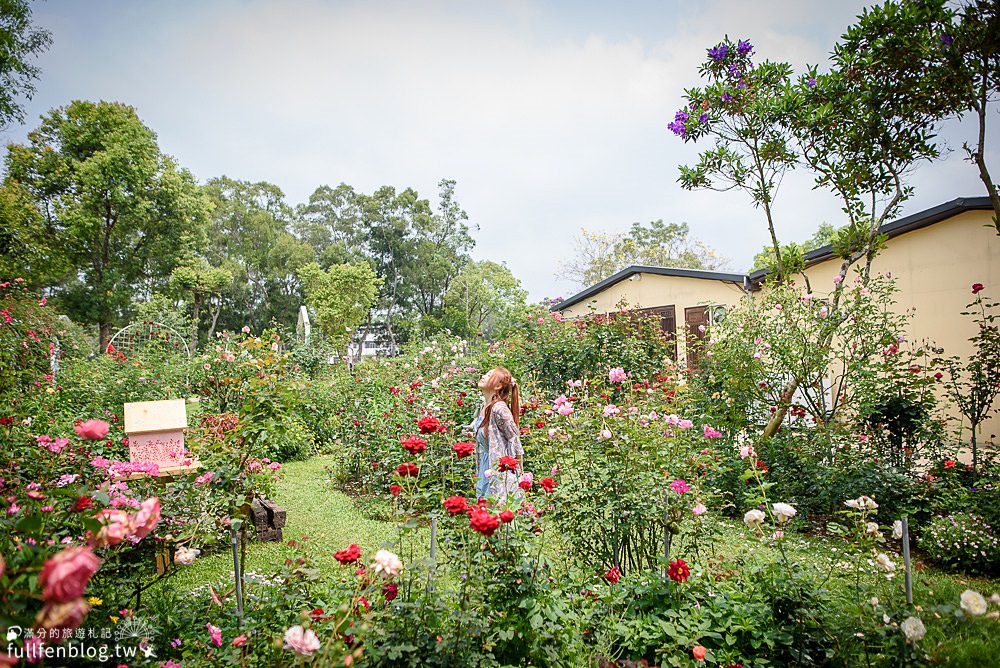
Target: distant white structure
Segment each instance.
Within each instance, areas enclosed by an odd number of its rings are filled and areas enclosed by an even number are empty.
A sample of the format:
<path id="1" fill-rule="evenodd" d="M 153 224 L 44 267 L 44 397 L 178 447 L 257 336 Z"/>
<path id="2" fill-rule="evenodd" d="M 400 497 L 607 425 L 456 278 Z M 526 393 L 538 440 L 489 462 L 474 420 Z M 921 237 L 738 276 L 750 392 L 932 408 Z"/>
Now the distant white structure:
<path id="1" fill-rule="evenodd" d="M 297 335 L 303 338 L 305 344 L 309 344 L 311 333 L 311 327 L 310 320 L 307 308 L 305 305 L 301 305 L 299 311 L 296 330 Z"/>

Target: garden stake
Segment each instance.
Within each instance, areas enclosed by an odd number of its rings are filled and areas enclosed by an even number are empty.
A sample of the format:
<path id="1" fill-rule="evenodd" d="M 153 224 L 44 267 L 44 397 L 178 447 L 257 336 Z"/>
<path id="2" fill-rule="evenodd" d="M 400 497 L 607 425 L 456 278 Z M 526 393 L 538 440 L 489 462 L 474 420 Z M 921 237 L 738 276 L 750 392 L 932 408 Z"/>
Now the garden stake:
<path id="1" fill-rule="evenodd" d="M 901 520 L 902 524 L 902 544 L 905 574 L 905 586 L 906 600 L 908 605 L 913 605 L 912 580 L 908 527 L 908 518 L 904 516 Z"/>
<path id="2" fill-rule="evenodd" d="M 664 560 L 664 578 L 668 577 L 668 563 L 669 565 L 671 535 L 669 525 L 669 497 L 665 488 L 664 495 L 664 529 L 663 538 Z"/>
<path id="3" fill-rule="evenodd" d="M 242 584 L 240 574 L 240 563 L 238 546 L 237 531 L 235 523 L 231 527 L 231 543 L 234 562 L 235 585 L 237 604 L 237 613 L 240 623 L 242 623 L 243 617 L 243 597 Z"/>
<path id="4" fill-rule="evenodd" d="M 437 531 L 437 519 L 436 515 L 431 517 L 430 531 L 431 535 L 430 540 L 430 553 L 431 567 L 428 574 L 428 592 L 433 592 L 433 578 L 436 565 L 436 553 Z"/>

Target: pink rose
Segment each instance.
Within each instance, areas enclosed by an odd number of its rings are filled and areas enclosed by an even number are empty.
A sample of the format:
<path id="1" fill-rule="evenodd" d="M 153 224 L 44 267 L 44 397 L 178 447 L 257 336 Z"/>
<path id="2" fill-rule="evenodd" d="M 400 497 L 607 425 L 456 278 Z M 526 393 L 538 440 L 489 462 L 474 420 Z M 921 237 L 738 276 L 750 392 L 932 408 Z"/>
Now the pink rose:
<path id="1" fill-rule="evenodd" d="M 107 434 L 109 430 L 109 423 L 96 419 L 91 419 L 76 425 L 75 429 L 76 433 L 82 438 L 92 440 L 99 440 L 104 438 Z"/>
<path id="2" fill-rule="evenodd" d="M 75 547 L 66 548 L 46 561 L 38 578 L 38 583 L 43 589 L 43 597 L 46 602 L 69 602 L 82 596 L 90 579 L 98 569 L 101 562 L 90 547 Z"/>
<path id="3" fill-rule="evenodd" d="M 90 541 L 94 547 L 101 547 L 117 545 L 133 532 L 132 519 L 126 511 L 118 509 L 103 509 L 95 517 L 102 523 L 102 527 L 95 538 Z"/>
<path id="4" fill-rule="evenodd" d="M 303 656 L 310 656 L 321 647 L 315 632 L 310 629 L 305 629 L 300 625 L 294 625 L 286 630 L 284 637 L 284 645 L 286 649 L 290 649 L 296 653 Z"/>
<path id="5" fill-rule="evenodd" d="M 143 501 L 133 520 L 133 533 L 136 538 L 140 540 L 150 533 L 158 523 L 160 519 L 160 501 L 156 496 Z"/>
<path id="6" fill-rule="evenodd" d="M 67 602 L 47 602 L 36 616 L 33 629 L 44 629 L 51 632 L 46 635 L 51 641 L 57 644 L 67 637 L 69 632 L 74 630 L 81 625 L 89 610 L 89 606 L 81 596 Z"/>
<path id="7" fill-rule="evenodd" d="M 216 645 L 217 647 L 222 645 L 222 634 L 221 630 L 210 623 L 206 623 L 206 628 L 209 632 L 212 643 Z"/>

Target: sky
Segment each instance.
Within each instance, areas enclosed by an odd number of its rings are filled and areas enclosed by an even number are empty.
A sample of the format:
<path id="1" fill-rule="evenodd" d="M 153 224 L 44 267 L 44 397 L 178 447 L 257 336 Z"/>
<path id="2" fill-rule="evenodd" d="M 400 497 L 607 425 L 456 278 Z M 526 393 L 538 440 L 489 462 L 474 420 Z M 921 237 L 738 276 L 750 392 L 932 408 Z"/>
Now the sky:
<path id="1" fill-rule="evenodd" d="M 317 186 L 347 183 L 366 193 L 384 185 L 412 187 L 435 203 L 440 179 L 456 179 L 456 198 L 476 227 L 474 258 L 504 262 L 523 283 L 531 300 L 572 295 L 582 287 L 555 277 L 559 263 L 568 259 L 581 228 L 611 233 L 651 220 L 688 223 L 693 234 L 729 260 L 728 270 L 745 271 L 768 238 L 765 218 L 741 192 L 683 191 L 676 182 L 679 165 L 696 162 L 699 145 L 683 143 L 666 129 L 687 88 L 700 84 L 696 67 L 721 36 L 750 39 L 760 58 L 790 62 L 798 73 L 810 64 L 824 65 L 835 42 L 866 4 L 849 0 L 586 1 L 474 0 L 429 1 L 329 0 L 48 0 L 34 3 L 34 22 L 53 33 L 52 48 L 35 61 L 43 70 L 24 125 L 6 129 L 0 142 L 22 142 L 44 112 L 76 99 L 125 101 L 158 136 L 160 147 L 203 182 L 217 176 L 278 184 L 292 205 L 304 202 Z M 959 197 L 986 194 L 974 167 L 962 159 L 961 142 L 974 136 L 972 123 L 955 121 L 941 132 L 949 148 L 942 160 L 920 166 L 909 177 L 915 193 L 903 210 L 904 216 Z M 821 222 L 843 223 L 840 208 L 830 193 L 814 189 L 809 174 L 796 172 L 784 180 L 774 208 L 781 241 L 806 240 Z M 993 131 L 987 159 L 997 165 L 1000 141 Z"/>

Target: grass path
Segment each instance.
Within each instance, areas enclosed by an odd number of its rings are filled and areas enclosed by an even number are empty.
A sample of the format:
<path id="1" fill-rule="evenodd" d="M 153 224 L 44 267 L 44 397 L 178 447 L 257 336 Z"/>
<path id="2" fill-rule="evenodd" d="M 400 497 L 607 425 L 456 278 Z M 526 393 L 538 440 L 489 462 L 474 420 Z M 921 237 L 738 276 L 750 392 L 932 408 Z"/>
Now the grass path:
<path id="1" fill-rule="evenodd" d="M 339 566 L 332 556 L 334 551 L 345 548 L 352 543 L 357 543 L 367 558 L 395 536 L 395 524 L 367 519 L 359 512 L 351 498 L 330 486 L 325 468 L 333 461 L 328 457 L 313 457 L 307 461 L 286 463 L 282 469 L 283 477 L 276 486 L 274 500 L 287 511 L 287 523 L 283 533 L 284 542 L 252 543 L 248 546 L 245 570 L 265 574 L 273 573 L 286 558 L 297 556 L 298 552 L 286 544 L 289 539 L 304 540 L 307 550 L 325 573 Z M 181 567 L 171 582 L 181 591 L 228 576 L 233 570 L 232 552 L 227 548 L 199 558 L 190 567 Z"/>

